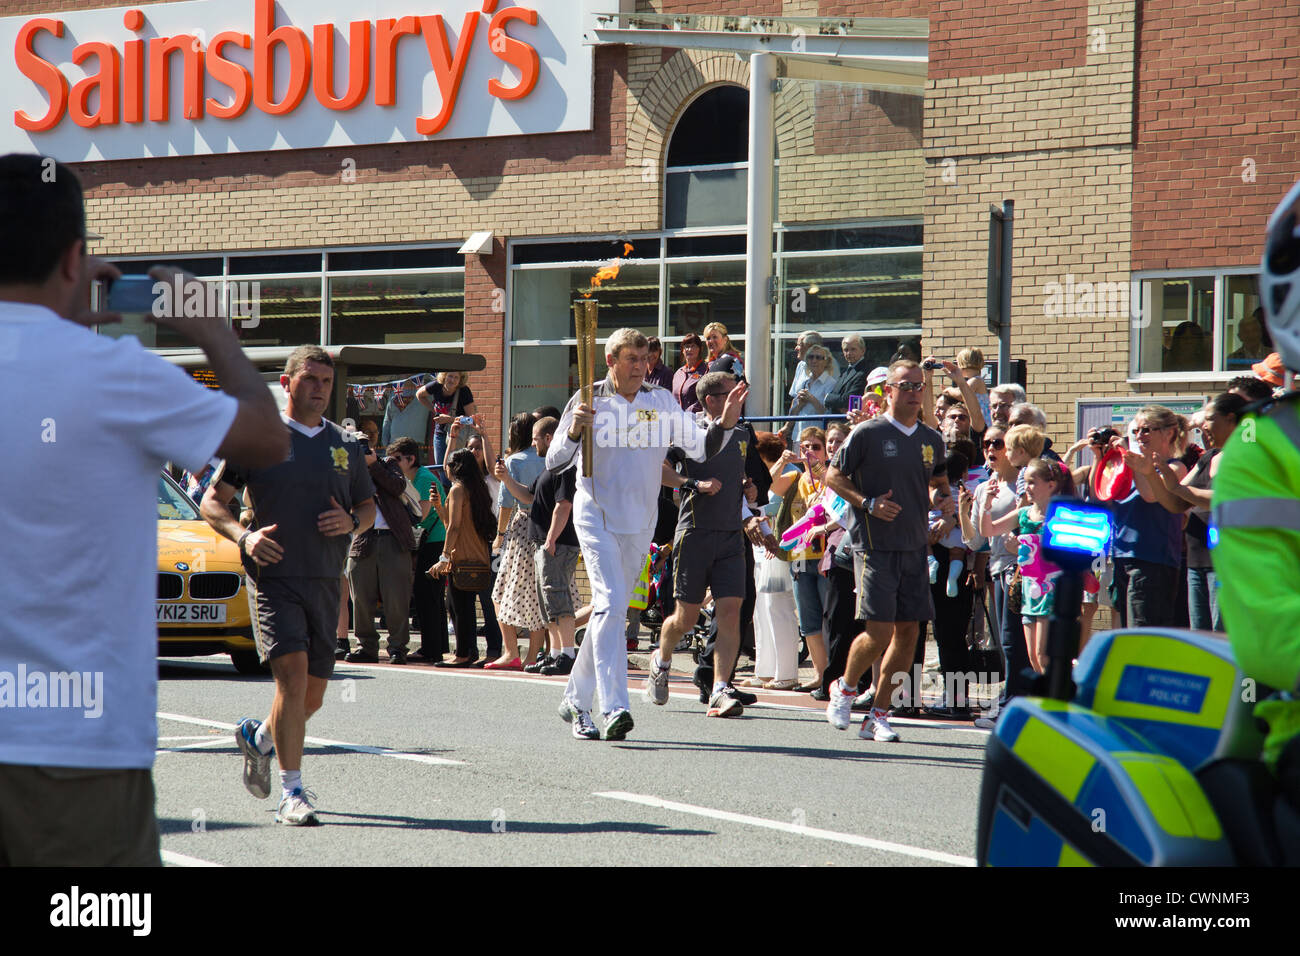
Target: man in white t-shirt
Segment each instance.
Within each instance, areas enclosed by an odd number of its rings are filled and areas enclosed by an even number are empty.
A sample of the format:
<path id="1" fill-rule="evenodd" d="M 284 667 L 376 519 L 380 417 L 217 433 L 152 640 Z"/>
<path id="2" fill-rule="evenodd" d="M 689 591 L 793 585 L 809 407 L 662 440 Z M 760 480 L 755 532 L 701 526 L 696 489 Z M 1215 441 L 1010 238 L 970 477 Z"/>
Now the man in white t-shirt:
<path id="1" fill-rule="evenodd" d="M 157 485 L 165 460 L 198 473 L 213 455 L 250 463 L 271 463 L 287 454 L 288 444 L 273 398 L 222 318 L 166 315 L 151 319 L 201 346 L 225 393 L 202 388 L 178 367 L 148 353 L 133 336 L 114 339 L 97 335 L 86 326 L 118 321 L 121 317 L 88 314 L 90 281 L 120 278 L 119 270 L 86 254 L 82 189 L 72 169 L 35 155 L 0 156 L 0 347 L 0 401 L 11 410 L 6 452 L 0 459 L 0 517 L 7 539 L 0 580 L 0 778 L 0 866 L 160 865 L 151 771 L 156 747 L 156 661 Z M 86 461 L 95 462 L 94 477 L 71 496 L 58 476 L 82 473 Z M 180 273 L 155 268 L 150 275 L 170 284 Z"/>
<path id="2" fill-rule="evenodd" d="M 729 393 L 720 420 L 704 428 L 666 390 L 643 383 L 648 365 L 648 339 L 634 329 L 619 329 L 606 341 L 607 378 L 594 386 L 593 408 L 582 403 L 580 392 L 569 400 L 546 457 L 547 468 L 556 473 L 582 462 L 582 428 L 593 426 L 593 476 L 578 478 L 572 518 L 592 590 L 593 612 L 560 708 L 562 718 L 573 723 L 575 737 L 593 739 L 601 737 L 590 716 L 593 695 L 599 690 L 607 740 L 624 739 L 634 724 L 628 709 L 625 621 L 632 593 L 647 557 L 656 519 L 664 458 L 669 447 L 678 446 L 692 459 L 700 461 L 719 452 L 738 420 L 748 388 L 742 382 Z"/>

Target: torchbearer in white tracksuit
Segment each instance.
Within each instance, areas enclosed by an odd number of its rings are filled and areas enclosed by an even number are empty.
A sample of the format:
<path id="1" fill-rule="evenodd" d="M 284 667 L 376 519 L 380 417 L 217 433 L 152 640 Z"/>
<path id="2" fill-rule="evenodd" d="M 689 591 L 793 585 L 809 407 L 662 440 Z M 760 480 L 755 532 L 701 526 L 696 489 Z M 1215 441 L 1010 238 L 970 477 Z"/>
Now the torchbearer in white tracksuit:
<path id="1" fill-rule="evenodd" d="M 721 420 L 705 428 L 680 406 L 669 391 L 643 382 L 648 368 L 648 340 L 634 329 L 619 329 L 606 343 L 607 379 L 594 384 L 593 408 L 582 404 L 580 392 L 568 401 L 547 456 L 547 468 L 556 472 L 582 462 L 582 428 L 593 426 L 593 477 L 578 477 L 572 518 L 592 590 L 593 612 L 559 710 L 580 740 L 601 737 L 589 715 L 594 695 L 599 690 L 606 740 L 624 739 L 634 724 L 629 711 L 625 633 L 626 614 L 652 540 L 664 457 L 670 446 L 677 446 L 698 462 L 718 453 L 740 416 L 748 387 L 741 382 L 728 396 Z"/>

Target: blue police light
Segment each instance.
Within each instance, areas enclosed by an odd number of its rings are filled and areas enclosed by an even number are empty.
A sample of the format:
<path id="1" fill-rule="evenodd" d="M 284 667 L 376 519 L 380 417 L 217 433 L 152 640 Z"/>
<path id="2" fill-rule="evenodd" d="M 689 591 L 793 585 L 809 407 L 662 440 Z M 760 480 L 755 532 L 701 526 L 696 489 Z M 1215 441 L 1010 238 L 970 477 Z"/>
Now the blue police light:
<path id="1" fill-rule="evenodd" d="M 1219 530 L 1215 524 L 1211 523 L 1208 525 L 1207 538 L 1208 549 L 1212 550 L 1217 547 L 1220 539 Z"/>
<path id="2" fill-rule="evenodd" d="M 1049 507 L 1044 527 L 1044 551 L 1066 553 L 1079 556 L 1097 557 L 1105 553 L 1112 537 L 1113 527 L 1112 517 L 1107 510 L 1081 502 L 1070 503 L 1053 501 Z"/>

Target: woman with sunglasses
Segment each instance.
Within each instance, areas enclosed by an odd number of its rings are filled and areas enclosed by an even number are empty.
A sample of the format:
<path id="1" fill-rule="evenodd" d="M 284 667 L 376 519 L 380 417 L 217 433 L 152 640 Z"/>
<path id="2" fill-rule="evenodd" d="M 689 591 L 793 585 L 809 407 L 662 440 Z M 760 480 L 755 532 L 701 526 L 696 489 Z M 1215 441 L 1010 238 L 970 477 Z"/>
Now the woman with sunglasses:
<path id="1" fill-rule="evenodd" d="M 806 350 L 804 360 L 807 364 L 808 376 L 793 397 L 788 412 L 790 416 L 813 413 L 818 414 L 826 413 L 825 399 L 837 378 L 831 371 L 831 354 L 823 345 L 813 345 Z M 821 420 L 802 420 L 788 423 L 782 430 L 795 441 L 799 441 L 806 428 L 821 428 Z"/>
<path id="2" fill-rule="evenodd" d="M 1091 444 L 1095 469 L 1108 448 L 1120 448 L 1125 462 L 1134 474 L 1134 488 L 1125 499 L 1111 502 L 1114 519 L 1113 545 L 1114 573 L 1110 591 L 1121 627 L 1175 626 L 1184 514 L 1192 505 L 1168 490 L 1161 473 L 1168 473 L 1181 482 L 1188 472 L 1178 457 L 1185 450 L 1188 430 L 1186 420 L 1163 405 L 1147 405 L 1136 414 L 1129 429 L 1135 445 L 1130 451 L 1127 438 L 1114 437 L 1107 446 Z M 1090 440 L 1097 429 L 1089 429 Z"/>
<path id="3" fill-rule="evenodd" d="M 986 511 L 994 521 L 1015 511 L 1018 506 L 1015 484 L 1020 469 L 1009 461 L 1005 440 L 1006 426 L 994 423 L 984 433 L 982 449 L 991 478 L 998 480 L 998 494 L 989 502 L 985 502 L 985 488 L 989 482 L 982 482 L 972 494 L 963 488 L 959 493 L 959 514 L 962 522 L 963 540 L 977 552 L 987 540 L 989 548 L 988 570 L 992 583 L 993 617 L 999 628 L 998 636 L 1003 655 L 1004 680 L 999 709 L 1021 692 L 1014 679 L 1029 663 L 1020 614 L 1010 606 L 1007 597 L 1017 566 L 1018 545 L 1013 534 L 1002 534 L 986 539 L 978 533 L 982 516 Z"/>

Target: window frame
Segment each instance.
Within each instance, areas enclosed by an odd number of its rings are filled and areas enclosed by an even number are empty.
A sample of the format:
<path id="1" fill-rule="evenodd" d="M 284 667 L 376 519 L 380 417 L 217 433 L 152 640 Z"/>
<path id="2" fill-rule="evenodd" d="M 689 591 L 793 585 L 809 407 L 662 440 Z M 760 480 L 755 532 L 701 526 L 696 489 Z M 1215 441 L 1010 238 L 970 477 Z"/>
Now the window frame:
<path id="1" fill-rule="evenodd" d="M 1125 384 L 1148 385 L 1213 382 L 1225 383 L 1245 373 L 1241 369 L 1234 370 L 1220 369 L 1226 361 L 1224 337 L 1227 305 L 1225 293 L 1226 280 L 1230 277 L 1243 276 L 1259 276 L 1259 265 L 1153 270 L 1141 270 L 1131 273 L 1130 303 L 1134 295 L 1146 299 L 1146 283 L 1155 280 L 1212 278 L 1214 291 L 1211 363 L 1213 368 L 1205 371 L 1189 372 L 1153 372 L 1140 370 L 1141 333 L 1150 326 L 1138 327 L 1133 324 L 1130 309 L 1128 356 L 1129 369 Z"/>

